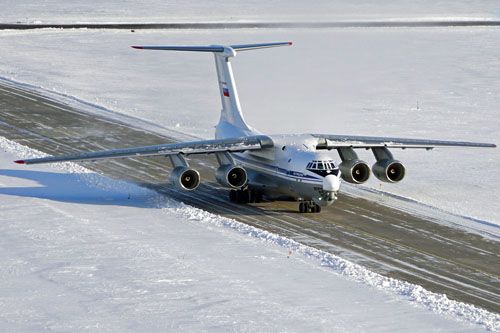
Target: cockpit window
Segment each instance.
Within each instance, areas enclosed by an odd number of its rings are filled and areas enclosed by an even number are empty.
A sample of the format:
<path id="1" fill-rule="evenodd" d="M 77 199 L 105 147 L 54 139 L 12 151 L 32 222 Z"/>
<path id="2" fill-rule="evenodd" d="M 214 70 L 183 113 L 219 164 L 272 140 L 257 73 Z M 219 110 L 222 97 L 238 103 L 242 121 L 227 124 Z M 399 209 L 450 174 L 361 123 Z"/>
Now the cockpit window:
<path id="1" fill-rule="evenodd" d="M 318 174 L 325 176 L 329 174 L 338 175 L 339 171 L 338 167 L 334 164 L 333 160 L 315 160 L 308 163 L 306 169 Z"/>

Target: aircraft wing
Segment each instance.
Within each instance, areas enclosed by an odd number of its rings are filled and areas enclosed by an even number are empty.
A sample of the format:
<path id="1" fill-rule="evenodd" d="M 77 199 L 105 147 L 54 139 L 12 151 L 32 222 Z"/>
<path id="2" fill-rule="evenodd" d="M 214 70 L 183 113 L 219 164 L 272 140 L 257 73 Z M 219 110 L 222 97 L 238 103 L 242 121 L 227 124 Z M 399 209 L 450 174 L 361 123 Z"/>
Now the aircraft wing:
<path id="1" fill-rule="evenodd" d="M 240 152 L 250 150 L 258 150 L 273 147 L 273 140 L 266 136 L 259 135 L 237 138 L 206 140 L 185 142 L 139 147 L 91 152 L 49 157 L 21 160 L 14 161 L 19 164 L 35 164 L 74 161 L 93 161 L 101 159 L 107 159 L 150 156 L 166 156 L 180 154 L 186 155 L 197 154 L 207 154 L 221 152 Z"/>
<path id="2" fill-rule="evenodd" d="M 489 143 L 484 143 L 460 141 L 452 141 L 434 140 L 422 139 L 404 138 L 382 137 L 360 136 L 340 135 L 318 134 L 311 134 L 319 139 L 317 149 L 357 148 L 365 148 L 365 149 L 381 147 L 394 148 L 400 148 L 404 149 L 409 148 L 419 148 L 429 150 L 438 147 L 484 147 L 493 148 L 497 145 Z"/>

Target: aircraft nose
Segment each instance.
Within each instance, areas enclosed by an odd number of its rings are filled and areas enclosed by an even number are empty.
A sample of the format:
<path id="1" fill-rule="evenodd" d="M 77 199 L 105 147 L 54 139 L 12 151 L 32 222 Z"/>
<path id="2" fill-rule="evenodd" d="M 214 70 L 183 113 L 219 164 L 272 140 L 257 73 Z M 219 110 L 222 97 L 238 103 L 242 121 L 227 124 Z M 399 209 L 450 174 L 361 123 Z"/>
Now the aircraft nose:
<path id="1" fill-rule="evenodd" d="M 333 175 L 329 175 L 325 177 L 323 181 L 323 189 L 324 191 L 333 192 L 337 192 L 340 188 L 340 179 L 337 177 Z"/>

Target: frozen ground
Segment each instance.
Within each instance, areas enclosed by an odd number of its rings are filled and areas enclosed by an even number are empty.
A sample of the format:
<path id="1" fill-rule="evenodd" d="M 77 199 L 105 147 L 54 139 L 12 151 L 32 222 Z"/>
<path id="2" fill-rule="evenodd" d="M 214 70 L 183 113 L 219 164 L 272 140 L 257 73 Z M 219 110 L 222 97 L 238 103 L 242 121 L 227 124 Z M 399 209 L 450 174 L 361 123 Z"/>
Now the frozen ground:
<path id="1" fill-rule="evenodd" d="M 441 0 L 442 1 L 424 0 L 415 1 L 407 0 L 390 0 L 382 2 L 370 0 L 353 1 L 341 0 L 318 0 L 313 2 L 293 0 L 279 0 L 265 1 L 259 0 L 237 1 L 224 0 L 220 1 L 152 1 L 142 2 L 138 6 L 136 1 L 106 0 L 102 1 L 74 0 L 70 1 L 54 0 L 33 1 L 29 0 L 2 0 L 1 4 L 4 9 L 0 15 L 0 23 L 28 23 L 124 22 L 185 22 L 208 21 L 294 21 L 362 19 L 425 18 L 444 18 L 448 19 L 463 18 L 497 18 L 500 14 L 500 7 L 497 2 L 485 0 L 465 1 Z"/>
<path id="2" fill-rule="evenodd" d="M 342 259 L 316 250 L 275 235 L 209 214 L 132 185 L 104 178 L 72 164 L 26 168 L 11 164 L 11 160 L 33 155 L 29 149 L 0 138 L 0 280 L 0 326 L 3 331 L 214 331 L 298 331 L 358 332 L 362 331 L 465 332 L 500 329 L 500 316 L 465 304 L 448 300 L 445 296 L 431 293 L 418 286 L 383 277 Z"/>
<path id="3" fill-rule="evenodd" d="M 41 87 L 47 91 L 73 96 L 123 114 L 131 115 L 168 127 L 207 138 L 213 136 L 213 125 L 218 121 L 220 105 L 212 56 L 205 54 L 190 54 L 138 51 L 128 47 L 134 44 L 200 44 L 286 40 L 295 41 L 294 47 L 242 53 L 234 61 L 234 68 L 244 111 L 248 122 L 265 133 L 314 132 L 417 137 L 443 139 L 500 142 L 500 118 L 498 112 L 500 91 L 499 28 L 445 28 L 407 29 L 381 28 L 375 29 L 257 30 L 169 31 L 142 31 L 44 30 L 27 32 L 11 31 L 0 32 L 1 51 L 0 76 Z M 432 151 L 394 151 L 395 156 L 407 165 L 407 179 L 398 184 L 382 184 L 374 178 L 367 183 L 368 187 L 398 195 L 452 213 L 476 218 L 496 224 L 500 223 L 500 151 L 496 149 L 441 149 Z M 361 156 L 371 163 L 374 157 L 368 152 L 360 152 Z"/>
<path id="4" fill-rule="evenodd" d="M 455 331 L 500 330 L 500 317 L 400 281 L 387 279 L 336 257 L 250 227 L 208 214 L 128 184 L 111 181 L 76 167 L 19 167 L 10 162 L 28 151 L 0 138 L 0 325 L 3 331 L 269 331 Z M 135 52 L 127 46 L 142 43 L 213 43 L 294 40 L 294 48 L 242 54 L 233 62 L 248 122 L 265 132 L 332 132 L 479 140 L 500 142 L 499 91 L 498 29 L 463 29 L 379 29 L 188 31 L 64 31 L 0 32 L 0 77 L 36 86 L 57 96 L 73 97 L 119 112 L 202 137 L 210 137 L 220 109 L 211 56 Z M 383 5 L 372 1 L 317 1 L 313 7 L 310 2 L 288 1 L 147 2 L 115 1 L 61 1 L 1 0 L 0 23 L 64 22 L 310 21 L 328 20 L 461 18 L 498 19 L 500 7 L 495 1 L 385 1 Z M 495 151 L 441 151 L 396 153 L 409 167 L 409 177 L 401 185 L 380 188 L 452 212 L 500 223 L 499 153 Z M 379 190 L 380 184 L 373 181 L 368 185 Z M 109 112 L 95 107 L 93 112 Z"/>

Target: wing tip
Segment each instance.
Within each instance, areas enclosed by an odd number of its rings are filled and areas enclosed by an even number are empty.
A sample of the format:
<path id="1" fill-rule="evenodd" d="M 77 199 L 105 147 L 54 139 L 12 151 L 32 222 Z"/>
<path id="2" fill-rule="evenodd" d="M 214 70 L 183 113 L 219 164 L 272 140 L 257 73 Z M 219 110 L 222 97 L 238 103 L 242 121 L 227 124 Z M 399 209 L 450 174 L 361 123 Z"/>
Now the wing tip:
<path id="1" fill-rule="evenodd" d="M 288 45 L 293 45 L 293 43 L 294 42 L 290 41 L 289 40 Z"/>
<path id="2" fill-rule="evenodd" d="M 131 46 L 131 48 L 138 49 L 144 49 L 144 47 L 142 46 L 138 46 L 135 45 Z"/>
<path id="3" fill-rule="evenodd" d="M 25 164 L 25 161 L 23 160 L 17 160 L 15 161 L 14 162 L 14 163 L 21 164 Z"/>

